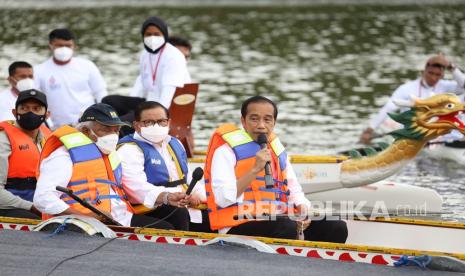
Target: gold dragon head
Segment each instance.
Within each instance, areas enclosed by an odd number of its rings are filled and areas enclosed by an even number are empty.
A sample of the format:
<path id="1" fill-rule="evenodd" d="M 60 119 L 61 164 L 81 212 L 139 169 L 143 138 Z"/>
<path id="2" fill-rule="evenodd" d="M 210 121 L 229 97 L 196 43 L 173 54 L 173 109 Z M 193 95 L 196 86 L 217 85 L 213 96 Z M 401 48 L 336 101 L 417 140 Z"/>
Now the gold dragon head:
<path id="1" fill-rule="evenodd" d="M 465 104 L 460 101 L 459 97 L 453 94 L 439 94 L 425 99 L 421 99 L 413 97 L 409 101 L 401 100 L 394 100 L 394 103 L 402 107 L 410 107 L 410 110 L 397 114 L 388 114 L 392 119 L 404 125 L 404 128 L 390 133 L 397 139 L 431 140 L 439 136 L 445 135 L 455 129 L 465 134 L 465 123 L 460 119 L 461 115 L 465 110 Z"/>

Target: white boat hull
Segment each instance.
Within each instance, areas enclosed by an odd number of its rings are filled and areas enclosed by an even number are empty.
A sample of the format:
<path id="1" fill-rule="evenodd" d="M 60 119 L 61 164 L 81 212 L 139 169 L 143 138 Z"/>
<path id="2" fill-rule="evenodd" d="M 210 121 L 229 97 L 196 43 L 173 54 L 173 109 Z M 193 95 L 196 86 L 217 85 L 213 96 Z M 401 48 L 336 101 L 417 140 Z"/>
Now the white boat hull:
<path id="1" fill-rule="evenodd" d="M 347 220 L 348 232 L 348 238 L 345 244 L 350 244 L 364 246 L 375 246 L 402 249 L 425 251 L 430 251 L 450 253 L 456 253 L 465 254 L 465 228 L 443 227 L 439 226 L 440 222 L 438 222 L 438 226 L 429 225 L 369 221 Z"/>
<path id="2" fill-rule="evenodd" d="M 465 165 L 465 148 L 456 148 L 448 147 L 443 144 L 432 144 L 425 148 L 424 152 L 430 157 L 436 159 L 450 160 L 462 165 Z"/>
<path id="3" fill-rule="evenodd" d="M 440 195 L 435 191 L 431 189 L 404 184 L 399 184 L 384 180 L 370 185 L 352 188 L 342 188 L 339 177 L 340 175 L 340 163 L 335 162 L 331 163 L 321 162 L 305 162 L 299 161 L 292 164 L 297 177 L 308 199 L 316 203 L 320 208 L 322 204 L 328 205 L 329 204 L 337 208 L 342 205 L 347 204 L 354 207 L 361 206 L 365 211 L 382 213 L 399 214 L 411 213 L 412 215 L 437 213 L 441 211 L 443 201 Z M 201 159 L 197 158 L 189 161 L 189 171 L 191 172 L 197 167 L 203 167 L 204 165 Z M 197 185 L 204 186 L 203 178 Z M 322 189 L 327 191 L 320 192 Z"/>

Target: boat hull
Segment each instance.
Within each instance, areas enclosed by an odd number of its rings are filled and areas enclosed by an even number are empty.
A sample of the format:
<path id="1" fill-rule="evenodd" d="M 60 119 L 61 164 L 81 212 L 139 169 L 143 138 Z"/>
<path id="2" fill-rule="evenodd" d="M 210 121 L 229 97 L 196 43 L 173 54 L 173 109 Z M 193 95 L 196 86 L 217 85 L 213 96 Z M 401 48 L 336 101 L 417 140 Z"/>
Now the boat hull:
<path id="1" fill-rule="evenodd" d="M 374 212 L 378 210 L 385 211 L 384 213 L 397 214 L 413 213 L 428 214 L 433 214 L 441 211 L 443 201 L 440 195 L 435 191 L 431 189 L 404 184 L 398 184 L 391 181 L 381 181 L 373 184 L 350 188 L 343 188 L 339 180 L 340 173 L 341 161 L 347 157 L 318 156 L 299 156 L 295 155 L 290 157 L 293 168 L 305 194 L 309 200 L 314 202 L 319 207 L 326 207 L 327 204 L 337 208 L 342 205 L 361 206 L 365 211 Z M 191 172 L 197 167 L 204 167 L 204 158 L 194 158 L 189 160 L 189 171 Z M 197 185 L 201 188 L 204 186 L 203 178 Z"/>

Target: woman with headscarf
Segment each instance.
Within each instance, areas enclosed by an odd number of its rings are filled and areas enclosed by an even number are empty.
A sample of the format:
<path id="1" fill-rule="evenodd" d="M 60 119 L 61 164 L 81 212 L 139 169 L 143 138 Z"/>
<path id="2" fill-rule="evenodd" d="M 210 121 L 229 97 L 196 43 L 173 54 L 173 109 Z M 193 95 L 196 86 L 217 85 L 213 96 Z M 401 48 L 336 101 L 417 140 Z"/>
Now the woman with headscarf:
<path id="1" fill-rule="evenodd" d="M 176 89 L 178 87 L 182 87 L 191 80 L 187 67 L 186 59 L 180 50 L 168 42 L 168 26 L 161 18 L 154 16 L 146 19 L 142 25 L 141 33 L 144 49 L 141 54 L 140 59 L 140 73 L 129 96 L 111 95 L 106 97 L 101 101 L 114 107 L 123 120 L 131 122 L 134 120 L 134 116 L 133 111 L 138 104 L 145 101 L 156 101 L 169 108 Z"/>
<path id="2" fill-rule="evenodd" d="M 142 95 L 146 100 L 159 102 L 169 109 L 176 87 L 183 87 L 185 83 L 191 82 L 187 69 L 186 60 L 182 53 L 174 46 L 168 43 L 168 28 L 165 22 L 160 17 L 150 17 L 142 24 L 141 33 L 145 50 L 142 53 L 140 59 L 140 75 Z"/>

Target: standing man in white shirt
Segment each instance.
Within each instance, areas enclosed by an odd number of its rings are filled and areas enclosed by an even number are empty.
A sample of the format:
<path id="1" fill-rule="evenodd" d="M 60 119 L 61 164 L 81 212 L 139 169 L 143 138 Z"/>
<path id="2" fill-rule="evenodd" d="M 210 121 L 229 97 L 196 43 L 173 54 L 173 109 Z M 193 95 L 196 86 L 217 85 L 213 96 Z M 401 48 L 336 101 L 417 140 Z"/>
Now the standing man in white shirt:
<path id="1" fill-rule="evenodd" d="M 210 140 L 205 167 L 205 178 L 208 209 L 211 228 L 222 233 L 293 239 L 297 238 L 297 232 L 304 235 L 305 240 L 345 243 L 347 236 L 347 227 L 345 222 L 340 220 L 311 220 L 307 219 L 298 221 L 287 218 L 293 214 L 309 216 L 310 203 L 305 196 L 289 161 L 286 150 L 273 132 L 276 122 L 278 111 L 276 104 L 267 98 L 260 96 L 254 96 L 243 102 L 241 109 L 241 122 L 244 129 L 240 129 L 232 125 L 223 125 L 217 129 Z M 264 136 L 266 141 L 257 141 L 259 136 Z M 285 215 L 280 217 L 276 219 L 276 215 Z"/>
<path id="2" fill-rule="evenodd" d="M 361 134 L 359 142 L 363 144 L 370 144 L 375 134 L 375 132 L 386 120 L 390 120 L 387 115 L 400 109 L 394 102 L 394 100 L 410 100 L 411 96 L 419 98 L 427 98 L 440 93 L 453 93 L 460 94 L 464 93 L 465 77 L 461 70 L 448 60 L 441 54 L 429 58 L 427 62 L 420 78 L 408 82 L 398 87 L 389 100 L 381 109 L 376 116 L 369 122 L 369 126 Z M 452 74 L 454 81 L 448 80 L 443 80 L 444 74 L 447 68 Z M 396 127 L 397 124 L 392 121 Z"/>
<path id="3" fill-rule="evenodd" d="M 130 195 L 126 195 L 121 185 L 122 167 L 116 150 L 119 128 L 123 124 L 112 107 L 105 104 L 99 103 L 91 106 L 85 110 L 76 129 L 66 125 L 53 132 L 43 148 L 39 165 L 39 175 L 33 201 L 35 206 L 45 215 L 65 215 L 70 214 L 91 216 L 100 219 L 102 218 L 93 213 L 65 194 L 55 189 L 59 186 L 69 188 L 78 196 L 109 216 L 124 226 L 144 227 L 149 224 L 156 224 L 149 227 L 154 228 L 174 229 L 170 223 L 147 216 L 134 214 L 128 200 L 132 200 Z M 153 204 L 163 204 L 183 207 L 187 205 L 189 198 L 183 193 L 162 192 L 152 199 Z"/>
<path id="4" fill-rule="evenodd" d="M 51 118 L 55 128 L 59 127 L 66 124 L 75 124 L 78 120 L 81 113 L 89 106 L 97 102 L 100 102 L 103 97 L 107 95 L 106 84 L 98 68 L 92 61 L 78 57 L 73 57 L 75 47 L 76 47 L 74 34 L 69 29 L 55 29 L 49 33 L 49 45 L 52 55 L 48 60 L 34 68 L 35 73 L 35 80 L 39 89 L 46 94 L 49 102 L 49 108 L 52 114 Z"/>
<path id="5" fill-rule="evenodd" d="M 22 61 L 15 61 L 10 65 L 8 69 L 9 75 L 7 79 L 11 87 L 1 92 L 0 93 L 0 121 L 11 120 L 16 120 L 11 110 L 15 109 L 15 104 L 18 97 L 20 91 L 30 90 L 34 88 L 33 72 L 33 68 L 29 63 Z"/>
<path id="6" fill-rule="evenodd" d="M 170 116 L 167 108 L 157 102 L 149 101 L 142 103 L 136 108 L 134 126 L 136 133 L 126 136 L 119 141 L 118 153 L 122 160 L 123 173 L 122 182 L 125 192 L 132 198 L 136 199 L 135 203 L 150 207 L 154 207 L 154 200 L 160 193 L 168 191 L 173 192 L 183 192 L 183 187 L 187 182 L 188 170 L 187 157 L 184 148 L 179 140 L 169 135 Z M 177 208 L 176 212 L 166 221 L 174 225 L 176 230 L 189 230 L 189 221 L 198 224 L 202 223 L 202 215 L 200 210 L 190 208 L 189 212 L 184 208 L 163 205 L 145 214 L 157 218 L 164 217 Z M 195 191 L 189 200 L 190 206 L 197 206 L 200 202 L 200 197 Z"/>

